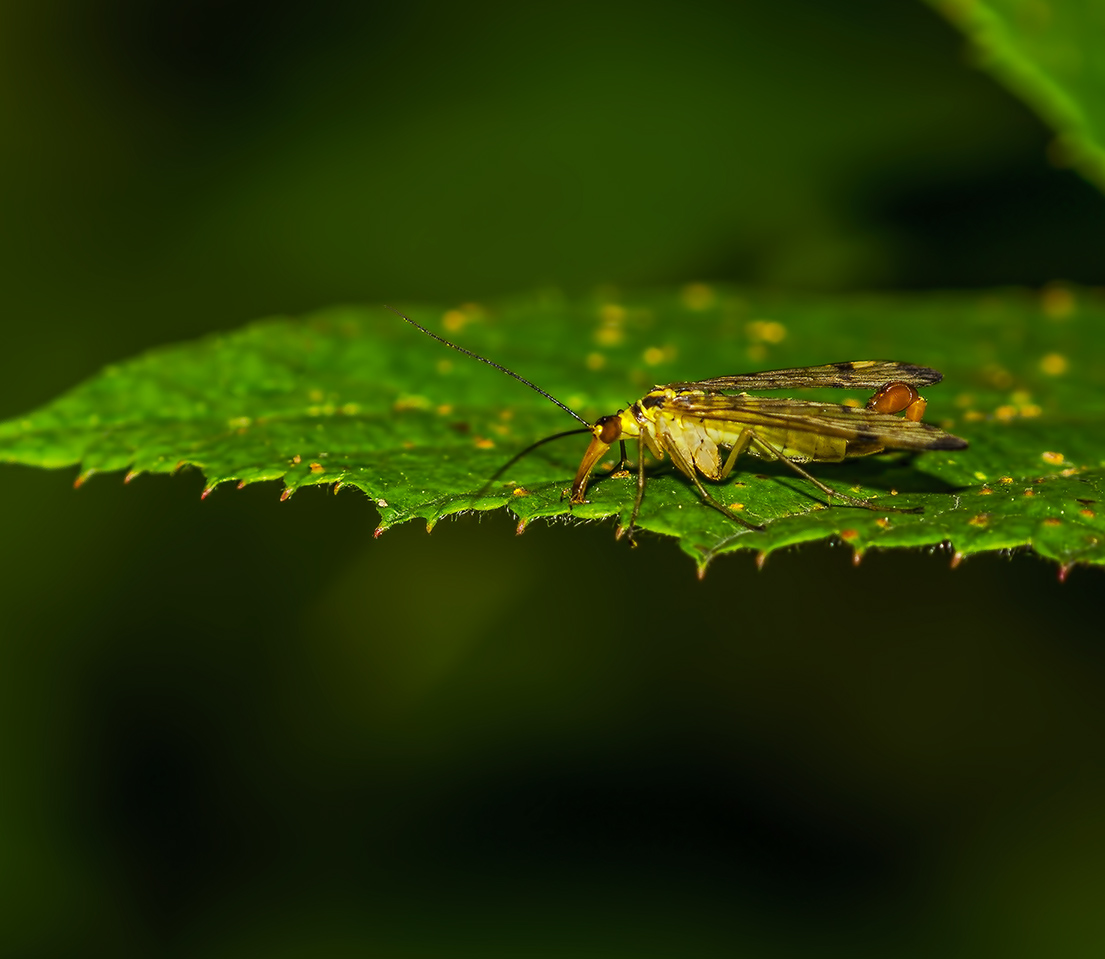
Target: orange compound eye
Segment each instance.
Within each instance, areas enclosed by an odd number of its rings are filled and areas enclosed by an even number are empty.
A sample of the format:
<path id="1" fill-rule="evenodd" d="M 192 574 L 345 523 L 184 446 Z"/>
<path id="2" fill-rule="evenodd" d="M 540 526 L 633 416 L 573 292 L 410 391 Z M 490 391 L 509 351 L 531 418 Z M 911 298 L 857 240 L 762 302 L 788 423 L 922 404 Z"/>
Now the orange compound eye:
<path id="1" fill-rule="evenodd" d="M 608 415 L 597 420 L 595 425 L 599 430 L 596 435 L 600 442 L 608 445 L 614 443 L 620 438 L 622 430 L 621 419 L 619 415 Z"/>
<path id="2" fill-rule="evenodd" d="M 925 410 L 926 402 L 911 385 L 901 382 L 891 382 L 878 389 L 867 402 L 866 408 L 876 412 L 895 414 L 905 411 L 907 419 L 916 421 L 921 419 Z"/>

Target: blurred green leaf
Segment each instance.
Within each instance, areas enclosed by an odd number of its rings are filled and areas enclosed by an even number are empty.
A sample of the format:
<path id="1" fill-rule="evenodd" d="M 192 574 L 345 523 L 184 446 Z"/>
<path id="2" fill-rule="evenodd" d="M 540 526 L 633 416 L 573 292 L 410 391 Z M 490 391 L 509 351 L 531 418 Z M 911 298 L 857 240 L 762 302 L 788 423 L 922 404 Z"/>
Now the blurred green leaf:
<path id="1" fill-rule="evenodd" d="M 621 297 L 612 293 L 570 303 L 551 292 L 486 307 L 411 308 L 412 317 L 531 379 L 590 420 L 628 405 L 655 383 L 847 359 L 890 358 L 922 363 L 945 371 L 945 384 L 929 390 L 929 418 L 970 439 L 966 451 L 887 455 L 817 467 L 817 476 L 842 491 L 907 507 L 924 506 L 922 514 L 886 514 L 842 506 L 825 507 L 815 489 L 780 465 L 745 459 L 717 495 L 768 529 L 751 533 L 701 503 L 692 485 L 668 464 L 652 469 L 639 520 L 642 529 L 676 537 L 702 569 L 719 553 L 748 548 L 765 555 L 784 546 L 835 536 L 854 549 L 950 544 L 957 554 L 1029 546 L 1063 564 L 1105 562 L 1105 524 L 1099 503 L 1105 498 L 1105 301 L 1100 294 L 1057 287 L 1043 291 L 832 298 L 749 295 L 733 290 L 694 286 L 679 290 Z M 636 479 L 598 478 L 589 489 L 590 503 L 570 509 L 561 492 L 571 481 L 588 437 L 577 437 L 542 446 L 498 476 L 497 472 L 532 441 L 573 426 L 569 416 L 515 382 L 434 342 L 383 308 L 328 309 L 302 319 L 269 319 L 225 335 L 154 351 L 114 366 L 36 412 L 0 425 L 0 460 L 46 467 L 82 466 L 78 483 L 98 471 L 172 472 L 187 464 L 203 470 L 206 495 L 221 483 L 283 479 L 286 497 L 305 485 L 353 486 L 371 496 L 381 514 L 380 530 L 417 517 L 431 526 L 450 513 L 508 507 L 523 527 L 535 518 L 629 519 Z"/>
<path id="2" fill-rule="evenodd" d="M 951 0 L 927 0 L 970 39 L 979 64 L 1025 102 L 1060 135 L 1055 160 L 1076 167 L 1101 189 L 1105 189 L 1105 4 L 1099 0 Z"/>

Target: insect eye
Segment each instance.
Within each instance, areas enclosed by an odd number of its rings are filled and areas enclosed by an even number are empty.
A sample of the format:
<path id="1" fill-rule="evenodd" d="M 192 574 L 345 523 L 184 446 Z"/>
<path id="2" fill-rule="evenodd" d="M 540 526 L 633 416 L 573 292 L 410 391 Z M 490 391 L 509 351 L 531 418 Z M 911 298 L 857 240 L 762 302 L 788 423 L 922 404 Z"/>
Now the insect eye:
<path id="1" fill-rule="evenodd" d="M 619 415 L 608 415 L 597 420 L 595 425 L 600 429 L 596 435 L 600 442 L 607 444 L 611 444 L 619 439 L 621 432 L 621 420 Z"/>

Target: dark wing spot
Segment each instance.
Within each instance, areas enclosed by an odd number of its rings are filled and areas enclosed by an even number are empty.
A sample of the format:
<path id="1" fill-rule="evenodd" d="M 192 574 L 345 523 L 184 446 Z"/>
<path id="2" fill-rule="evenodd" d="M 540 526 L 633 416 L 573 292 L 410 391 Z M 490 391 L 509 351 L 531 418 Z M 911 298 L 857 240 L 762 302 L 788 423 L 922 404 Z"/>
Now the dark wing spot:
<path id="1" fill-rule="evenodd" d="M 900 363 L 899 370 L 903 375 L 902 379 L 909 378 L 912 385 L 933 385 L 942 381 L 943 375 L 939 371 L 914 364 Z"/>

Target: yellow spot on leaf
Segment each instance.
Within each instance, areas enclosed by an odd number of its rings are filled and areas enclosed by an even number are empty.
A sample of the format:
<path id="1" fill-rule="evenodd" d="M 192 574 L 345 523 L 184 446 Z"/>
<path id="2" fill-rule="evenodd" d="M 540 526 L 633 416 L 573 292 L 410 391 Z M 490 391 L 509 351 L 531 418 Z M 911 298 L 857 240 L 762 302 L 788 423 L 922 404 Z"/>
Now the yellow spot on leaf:
<path id="1" fill-rule="evenodd" d="M 615 346 L 621 343 L 624 338 L 624 334 L 623 330 L 615 326 L 604 326 L 595 331 L 594 338 L 597 344 L 601 346 Z"/>
<path id="2" fill-rule="evenodd" d="M 1065 458 L 1063 454 L 1059 452 L 1049 451 L 1045 451 L 1041 457 L 1044 462 L 1050 465 L 1059 465 L 1063 463 Z"/>
<path id="3" fill-rule="evenodd" d="M 461 331 L 470 318 L 460 310 L 454 309 L 446 312 L 442 319 L 443 325 L 447 332 L 454 333 Z"/>
<path id="4" fill-rule="evenodd" d="M 985 481 L 988 475 L 980 471 L 976 471 L 974 474 L 974 478 L 980 481 Z"/>
<path id="5" fill-rule="evenodd" d="M 786 338 L 787 332 L 785 326 L 778 321 L 764 320 L 753 320 L 746 324 L 746 334 L 750 340 L 774 344 L 780 343 Z"/>
<path id="6" fill-rule="evenodd" d="M 999 482 L 1006 485 L 1014 483 L 1013 477 L 1008 476 L 1004 476 L 999 479 Z"/>
<path id="7" fill-rule="evenodd" d="M 443 416 L 449 416 L 453 411 L 453 406 L 449 404 L 440 404 L 436 410 L 437 414 Z"/>
<path id="8" fill-rule="evenodd" d="M 494 441 L 490 439 L 482 437 L 476 437 L 474 441 L 476 447 L 480 449 L 493 449 L 495 445 Z"/>
<path id="9" fill-rule="evenodd" d="M 665 357 L 664 350 L 658 347 L 648 347 L 643 354 L 643 359 L 646 364 L 650 366 L 656 366 L 663 362 Z"/>
<path id="10" fill-rule="evenodd" d="M 585 362 L 588 369 L 595 370 L 601 370 L 605 364 L 606 359 L 603 354 L 596 352 L 592 352 L 587 355 Z"/>
<path id="11" fill-rule="evenodd" d="M 517 487 L 512 490 L 512 495 L 516 497 L 522 497 L 530 495 L 529 491 L 522 487 Z"/>
<path id="12" fill-rule="evenodd" d="M 989 514 L 979 514 L 969 519 L 969 525 L 977 527 L 984 527 L 988 525 L 989 521 Z"/>
<path id="13" fill-rule="evenodd" d="M 692 283 L 685 286 L 682 291 L 682 299 L 687 308 L 693 310 L 705 310 L 714 304 L 716 298 L 713 289 L 708 285 L 701 283 Z"/>
<path id="14" fill-rule="evenodd" d="M 317 462 L 313 462 L 309 464 L 309 468 L 312 473 L 320 473 L 324 471 L 325 467 L 321 463 Z"/>
<path id="15" fill-rule="evenodd" d="M 453 362 L 448 359 L 439 359 L 435 365 L 436 370 L 439 374 L 444 375 L 450 373 L 453 367 Z"/>
<path id="16" fill-rule="evenodd" d="M 1084 508 L 1079 511 L 1081 516 L 1088 518 L 1094 518 L 1096 514 L 1092 509 Z"/>
<path id="17" fill-rule="evenodd" d="M 627 313 L 625 307 L 619 304 L 608 303 L 601 306 L 599 312 L 601 320 L 603 324 L 616 326 L 624 323 Z"/>
<path id="18" fill-rule="evenodd" d="M 1043 521 L 1043 525 L 1049 527 L 1057 527 L 1061 525 L 1061 521 L 1056 518 L 1048 518 Z"/>
<path id="19" fill-rule="evenodd" d="M 1042 372 L 1048 375 L 1057 376 L 1064 374 L 1069 369 L 1069 362 L 1067 358 L 1061 354 L 1057 353 L 1049 353 L 1042 358 L 1039 365 Z"/>
<path id="20" fill-rule="evenodd" d="M 428 410 L 431 406 L 431 402 L 427 397 L 418 395 L 412 395 L 408 396 L 400 396 L 393 404 L 393 410 L 397 412 L 402 412 L 410 410 Z"/>

